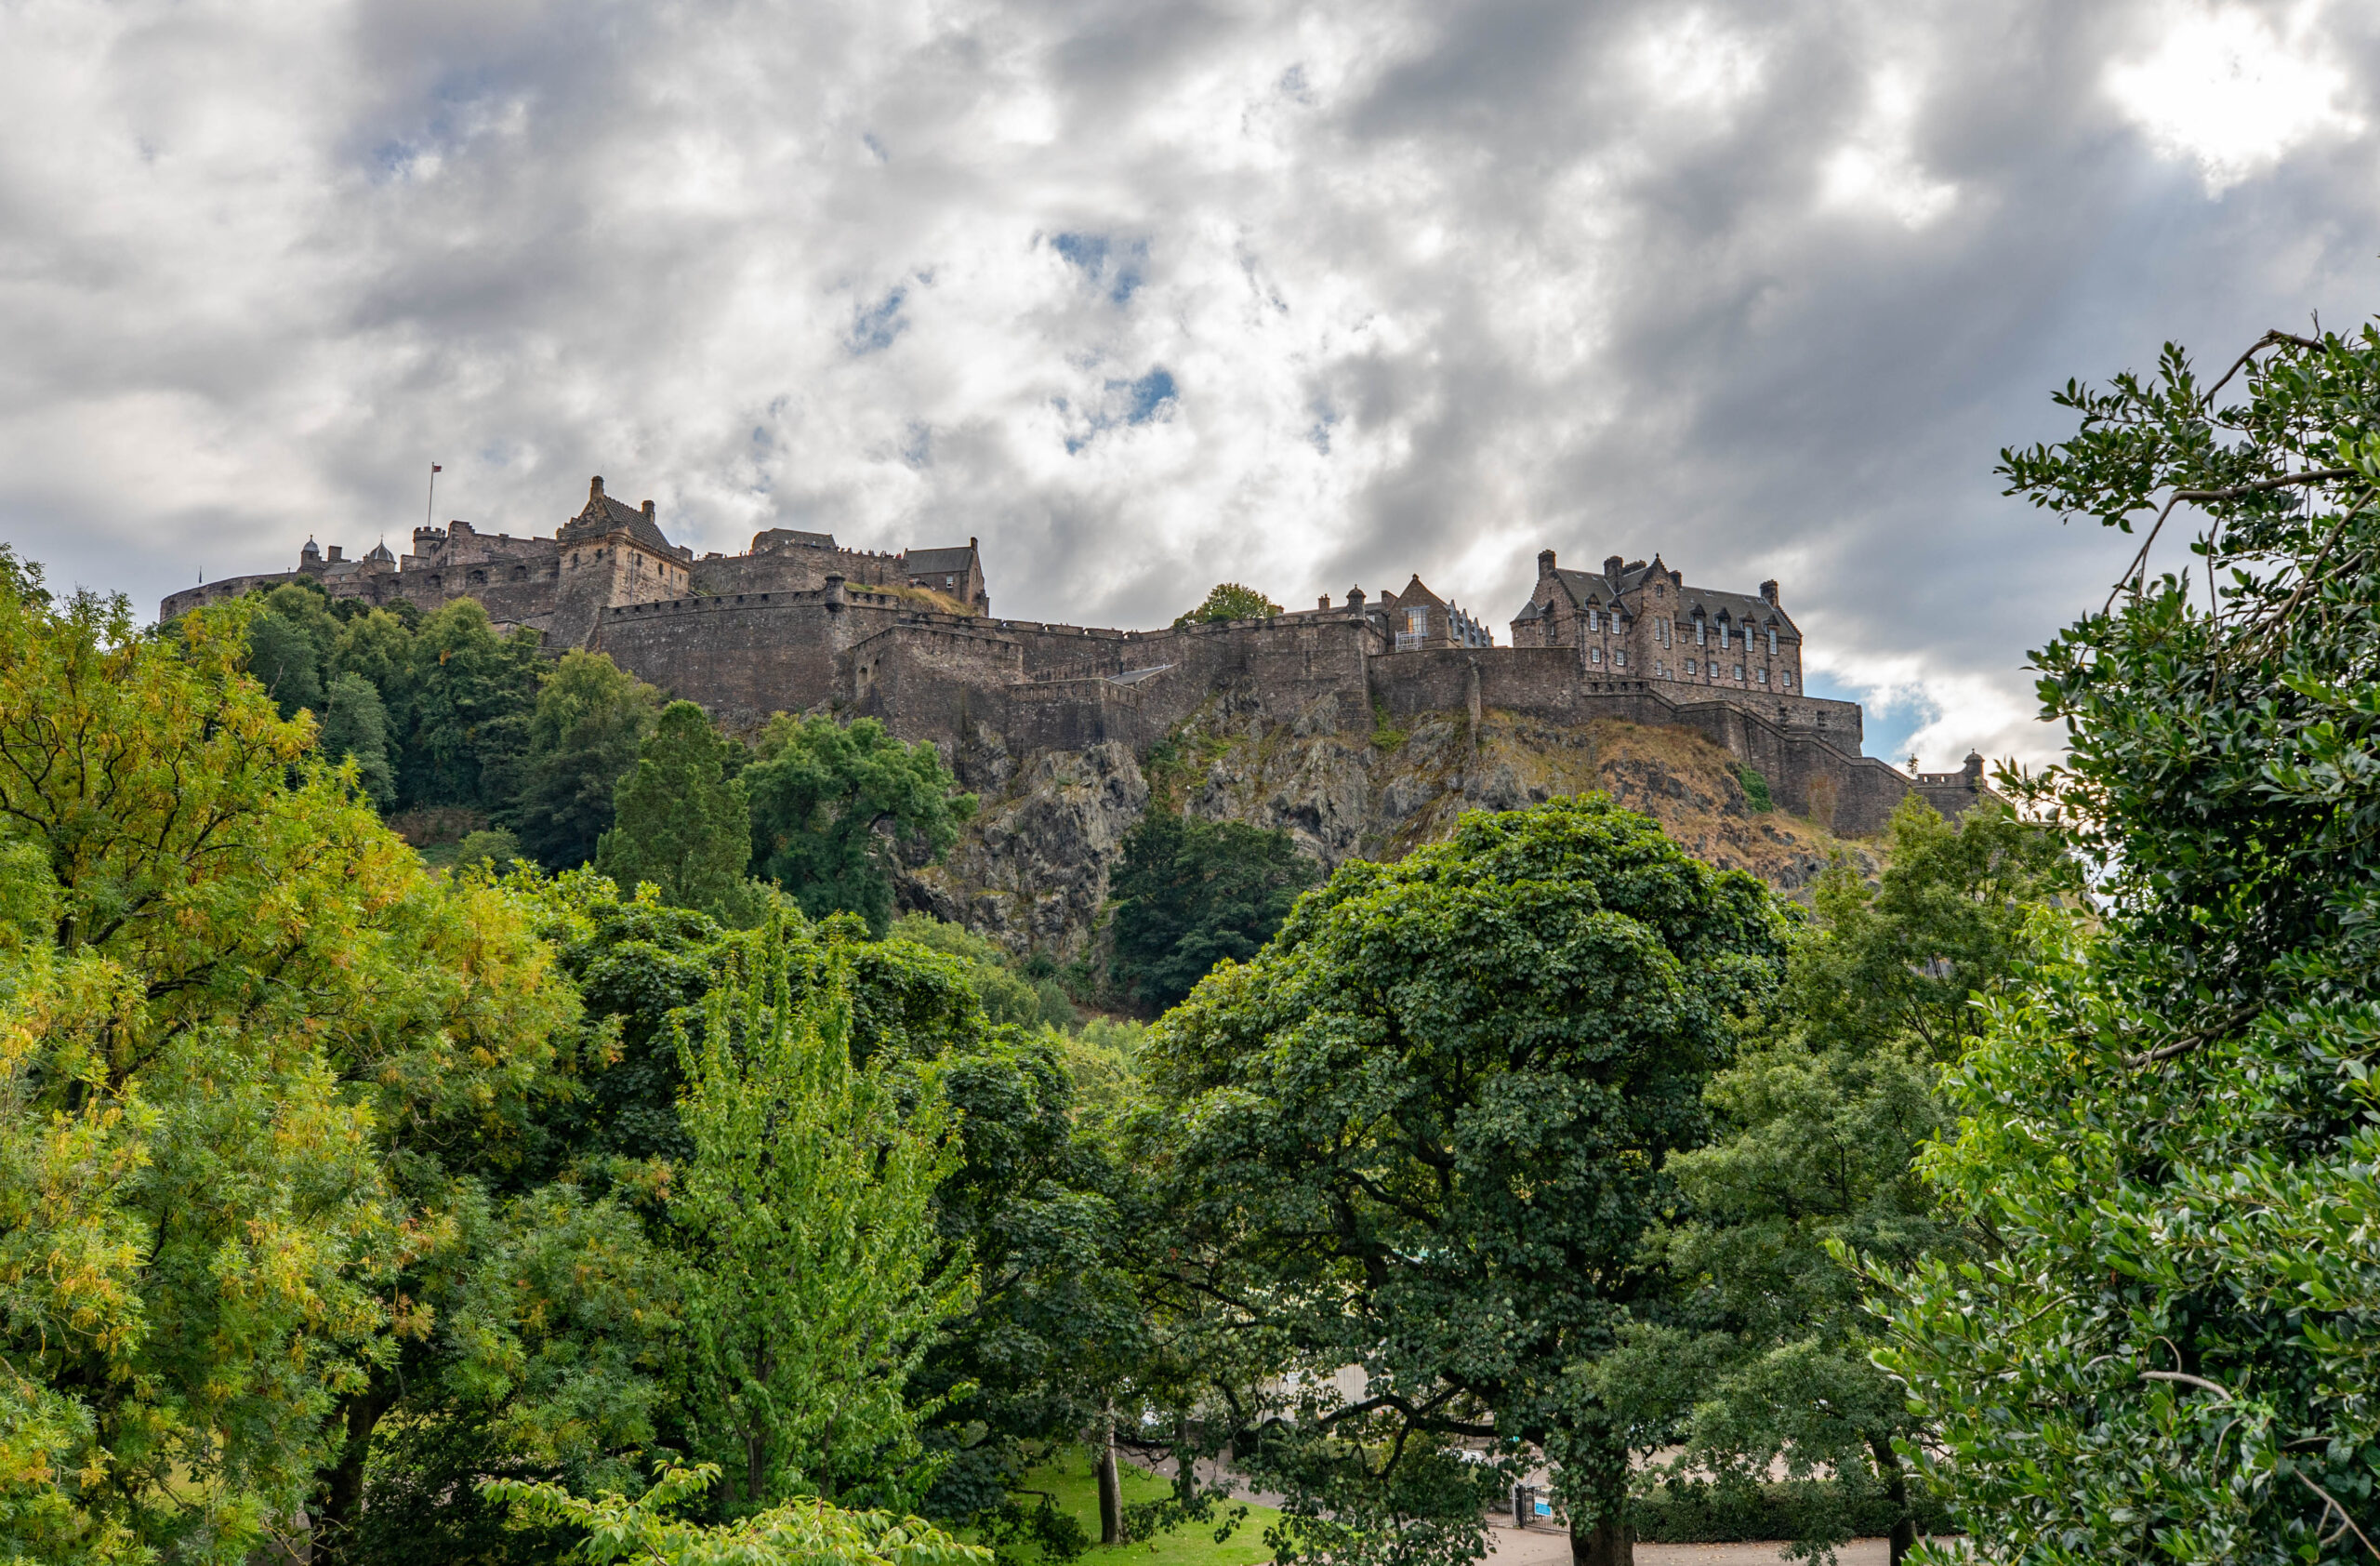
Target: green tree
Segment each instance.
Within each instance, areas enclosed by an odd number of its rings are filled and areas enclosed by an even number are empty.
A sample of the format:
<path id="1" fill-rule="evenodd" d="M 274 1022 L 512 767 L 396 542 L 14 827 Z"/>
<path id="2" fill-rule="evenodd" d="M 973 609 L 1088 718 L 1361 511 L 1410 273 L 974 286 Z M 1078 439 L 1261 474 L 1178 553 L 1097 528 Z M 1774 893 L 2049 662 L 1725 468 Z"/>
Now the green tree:
<path id="1" fill-rule="evenodd" d="M 1319 879 L 1319 867 L 1298 852 L 1288 833 L 1229 821 L 1209 822 L 1153 810 L 1130 830 L 1109 888 L 1113 903 L 1114 962 L 1117 975 L 1142 1001 L 1160 1010 L 1180 1002 L 1218 962 L 1250 960 L 1279 927 L 1299 894 Z"/>
<path id="2" fill-rule="evenodd" d="M 1665 1238 L 1673 1271 L 1702 1284 L 1668 1341 L 1715 1368 L 1698 1397 L 1686 1462 L 1743 1484 L 1765 1479 L 1780 1457 L 1792 1478 L 1831 1473 L 1843 1485 L 1881 1487 L 1899 1514 L 1891 1546 L 1896 1561 L 1913 1545 L 1916 1524 L 1895 1440 L 1917 1438 L 1902 1388 L 1870 1362 L 1876 1333 L 1856 1274 L 1829 1253 L 1839 1245 L 1904 1267 L 1929 1256 L 1955 1263 L 1976 1254 L 1979 1240 L 1945 1213 L 1914 1170 L 1919 1147 L 1950 1126 L 1935 1084 L 1975 1024 L 1974 998 L 1994 994 L 2020 970 L 2032 915 L 2079 888 L 2056 835 L 1998 808 L 1977 808 L 1953 825 L 1912 794 L 1890 821 L 1884 870 L 1871 882 L 1841 858 L 1813 886 L 1814 921 L 1795 941 L 1774 1011 L 1707 1091 L 1721 1130 L 1710 1146 L 1672 1155 L 1668 1167 L 1692 1214 Z"/>
<path id="3" fill-rule="evenodd" d="M 500 638 L 477 600 L 460 597 L 423 618 L 407 646 L 407 723 L 399 768 L 402 797 L 408 805 L 461 805 L 492 812 L 509 804 L 519 786 L 519 772 L 537 683 L 536 633 L 524 629 Z"/>
<path id="4" fill-rule="evenodd" d="M 2036 655 L 2044 715 L 2068 723 L 2068 759 L 2011 787 L 2063 819 L 2091 871 L 2099 927 L 2044 920 L 2046 957 L 2021 989 L 1990 1008 L 1979 1038 L 1947 1080 L 1958 1135 L 1929 1154 L 1924 1170 L 1956 1216 L 1994 1237 L 1990 1256 L 1958 1269 L 1937 1261 L 1884 1281 L 1898 1290 L 1886 1366 L 1904 1379 L 1933 1425 L 1918 1457 L 1937 1471 L 1987 1559 L 2268 1562 L 2362 1559 L 2380 1540 L 2380 1104 L 2374 1096 L 2380 963 L 2380 691 L 2371 656 L 2380 600 L 2380 329 L 2352 336 L 2266 336 L 2210 386 L 2169 346 L 2155 374 L 2059 393 L 2080 426 L 2067 442 L 2002 456 L 2010 488 L 2040 505 L 2149 535 L 2115 592 Z M 2213 583 L 2149 568 L 2161 524 L 2185 505 L 2205 520 L 2189 548 Z"/>
<path id="5" fill-rule="evenodd" d="M 1227 582 L 1215 585 L 1198 606 L 1177 617 L 1172 628 L 1179 629 L 1194 624 L 1274 617 L 1282 614 L 1282 606 L 1257 591 L 1239 584 Z"/>
<path id="6" fill-rule="evenodd" d="M 931 743 L 904 744 L 869 718 L 843 725 L 821 715 L 795 719 L 780 714 L 766 728 L 744 780 L 752 803 L 752 856 L 761 874 L 784 888 L 813 918 L 840 910 L 859 913 L 879 936 L 891 922 L 894 855 L 904 850 L 934 860 L 946 854 L 976 807 L 975 796 L 956 791 L 956 783 Z"/>
<path id="7" fill-rule="evenodd" d="M 402 718 L 410 710 L 410 683 L 413 667 L 413 627 L 404 617 L 390 610 L 375 608 L 341 625 L 329 659 L 332 675 L 357 674 L 369 681 L 381 695 L 396 732 L 402 731 Z"/>
<path id="8" fill-rule="evenodd" d="M 651 883 L 667 903 L 703 911 L 732 924 L 750 924 L 760 903 L 745 876 L 752 847 L 751 815 L 743 780 L 728 771 L 735 743 L 717 734 L 698 705 L 680 700 L 663 710 L 654 733 L 641 744 L 636 767 L 617 783 L 615 795 L 615 825 L 600 838 L 594 868 L 626 887 Z"/>
<path id="9" fill-rule="evenodd" d="M 615 790 L 637 763 L 640 746 L 654 730 L 661 706 L 659 692 L 619 669 L 607 655 L 572 649 L 543 677 L 530 722 L 522 790 L 511 814 L 514 829 L 529 852 L 550 869 L 566 869 L 589 862 L 615 818 Z"/>
<path id="10" fill-rule="evenodd" d="M 707 999 L 701 1035 L 689 1044 L 681 1117 L 694 1151 L 669 1203 L 684 1249 L 686 1396 L 697 1453 L 724 1462 L 730 1508 L 749 1512 L 807 1491 L 906 1504 L 928 1481 L 916 1427 L 931 1413 L 905 1398 L 906 1384 L 936 1334 L 967 1304 L 972 1282 L 964 1256 L 940 1253 L 932 1236 L 934 1190 L 959 1161 L 936 1069 L 926 1064 L 903 1073 L 889 1055 L 854 1065 L 847 977 L 837 972 L 803 995 L 797 985 L 800 936 L 776 922 L 747 949 L 744 961 Z"/>
<path id="11" fill-rule="evenodd" d="M 320 710 L 324 706 L 319 651 L 300 623 L 269 609 L 252 617 L 248 628 L 248 670 L 275 699 L 283 717 L 293 717 L 300 710 Z"/>
<path id="12" fill-rule="evenodd" d="M 395 797 L 394 775 L 390 762 L 386 707 L 377 689 L 360 673 L 341 673 L 330 684 L 318 740 L 322 752 L 334 762 L 352 759 L 356 765 L 358 782 L 375 805 L 385 810 L 393 804 Z"/>
<path id="13" fill-rule="evenodd" d="M 1507 1459 L 1526 1441 L 1557 1465 L 1582 1562 L 1626 1558 L 1629 1459 L 1666 1437 L 1692 1368 L 1628 1356 L 1642 1325 L 1661 1321 L 1678 1292 L 1645 1242 L 1673 1199 L 1660 1161 L 1704 1138 L 1704 1082 L 1729 1057 L 1739 1018 L 1768 1001 L 1783 961 L 1784 929 L 1770 893 L 1749 876 L 1699 865 L 1638 817 L 1599 795 L 1461 820 L 1452 839 L 1388 866 L 1352 861 L 1298 904 L 1277 936 L 1248 964 L 1224 963 L 1150 1032 L 1150 1075 L 1179 1102 L 1156 1207 L 1171 1217 L 1158 1272 L 1208 1362 L 1236 1378 L 1227 1397 L 1206 1391 L 1201 1411 L 1225 1405 L 1236 1460 L 1287 1497 L 1294 1523 L 1276 1546 L 1291 1554 L 1450 1560 L 1477 1554 L 1480 1507 L 1499 1469 L 1458 1461 L 1453 1442 L 1485 1438 Z M 1350 1400 L 1330 1390 L 1340 1367 L 1360 1366 L 1368 1388 Z"/>
<path id="14" fill-rule="evenodd" d="M 311 753 L 311 723 L 288 720 L 241 667 L 260 606 L 245 601 L 187 617 L 174 638 L 137 638 L 122 599 L 51 604 L 30 576 L 0 558 L 0 909 L 11 925 L 0 941 L 0 1207 L 7 1208 L 6 1394 L 25 1400 L 18 1463 L 0 1477 L 0 1512 L 27 1553 L 45 1559 L 148 1549 L 186 1559 L 236 1560 L 316 1502 L 352 1439 L 351 1413 L 415 1328 L 412 1258 L 434 1250 L 447 1207 L 440 1169 L 534 1084 L 569 1001 L 546 982 L 536 945 L 491 887 L 440 885 Z"/>
<path id="15" fill-rule="evenodd" d="M 1053 978 L 1030 981 L 1012 966 L 1006 952 L 991 941 L 958 924 L 920 913 L 909 913 L 892 922 L 889 937 L 910 941 L 958 959 L 967 966 L 969 981 L 991 1023 L 1032 1027 L 1067 1028 L 1078 1020 L 1078 1015 Z"/>
<path id="16" fill-rule="evenodd" d="M 959 1543 L 920 1520 L 875 1511 L 848 1512 L 814 1497 L 799 1497 L 727 1524 L 703 1525 L 669 1514 L 718 1483 L 720 1469 L 713 1464 L 667 1468 L 646 1493 L 633 1501 L 615 1491 L 586 1500 L 555 1484 L 484 1480 L 480 1488 L 509 1506 L 521 1522 L 562 1527 L 588 1534 L 575 1554 L 592 1563 L 630 1560 L 654 1566 L 989 1566 L 990 1551 Z"/>

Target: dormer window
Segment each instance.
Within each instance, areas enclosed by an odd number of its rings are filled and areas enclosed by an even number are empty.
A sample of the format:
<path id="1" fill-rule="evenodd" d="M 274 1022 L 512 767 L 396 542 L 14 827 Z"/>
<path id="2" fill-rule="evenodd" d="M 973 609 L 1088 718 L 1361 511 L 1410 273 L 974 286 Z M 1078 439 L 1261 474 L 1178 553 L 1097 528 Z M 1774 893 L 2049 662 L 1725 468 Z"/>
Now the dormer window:
<path id="1" fill-rule="evenodd" d="M 1599 610 L 1591 606 L 1588 611 L 1587 619 L 1587 628 L 1590 632 L 1595 632 L 1600 630 Z"/>
<path id="2" fill-rule="evenodd" d="M 1776 656 L 1778 650 L 1777 642 L 1777 633 L 1776 629 L 1772 626 L 1767 629 L 1767 654 L 1772 657 Z"/>
<path id="3" fill-rule="evenodd" d="M 1699 614 L 1695 619 L 1695 640 L 1698 646 L 1707 644 L 1707 623 Z"/>

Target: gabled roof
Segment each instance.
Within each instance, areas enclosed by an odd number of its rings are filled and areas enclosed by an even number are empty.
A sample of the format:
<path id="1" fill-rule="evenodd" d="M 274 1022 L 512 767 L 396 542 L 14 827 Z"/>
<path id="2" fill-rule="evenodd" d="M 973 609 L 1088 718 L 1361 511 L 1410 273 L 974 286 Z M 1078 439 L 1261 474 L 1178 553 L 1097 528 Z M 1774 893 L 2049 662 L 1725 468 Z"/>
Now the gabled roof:
<path id="1" fill-rule="evenodd" d="M 905 553 L 906 568 L 912 575 L 964 574 L 977 555 L 973 546 L 958 546 L 948 548 L 911 549 Z"/>
<path id="2" fill-rule="evenodd" d="M 602 490 L 600 477 L 590 482 L 590 497 L 585 509 L 560 530 L 559 540 L 565 543 L 618 532 L 628 532 L 636 542 L 664 556 L 675 556 L 678 552 L 645 512 L 619 502 Z"/>

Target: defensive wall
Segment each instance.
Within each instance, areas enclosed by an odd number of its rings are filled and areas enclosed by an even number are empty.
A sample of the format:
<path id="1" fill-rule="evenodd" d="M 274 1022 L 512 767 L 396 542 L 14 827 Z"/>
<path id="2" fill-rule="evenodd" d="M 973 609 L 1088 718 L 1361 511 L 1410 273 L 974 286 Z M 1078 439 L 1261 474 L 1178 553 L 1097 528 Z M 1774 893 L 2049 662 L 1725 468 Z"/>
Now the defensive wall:
<path id="1" fill-rule="evenodd" d="M 1117 741 L 1144 752 L 1203 710 L 1217 706 L 1233 721 L 1259 720 L 1344 733 L 1368 733 L 1382 716 L 1397 725 L 1429 712 L 1494 710 L 1561 724 L 1606 719 L 1692 729 L 1762 774 L 1777 804 L 1849 836 L 1874 834 L 1912 790 L 1954 816 L 1985 795 L 1978 757 L 1964 772 L 1911 777 L 1859 751 L 1863 729 L 1858 705 L 1800 696 L 1714 697 L 1696 686 L 1587 671 L 1575 646 L 1399 650 L 1362 613 L 1304 614 L 1144 632 L 923 612 L 906 600 L 833 578 L 813 591 L 734 593 L 612 606 L 602 613 L 589 644 L 670 695 L 696 701 L 732 727 L 755 728 L 775 711 L 824 710 L 879 719 L 902 738 L 931 740 L 951 754 L 991 747 L 1017 755 Z"/>

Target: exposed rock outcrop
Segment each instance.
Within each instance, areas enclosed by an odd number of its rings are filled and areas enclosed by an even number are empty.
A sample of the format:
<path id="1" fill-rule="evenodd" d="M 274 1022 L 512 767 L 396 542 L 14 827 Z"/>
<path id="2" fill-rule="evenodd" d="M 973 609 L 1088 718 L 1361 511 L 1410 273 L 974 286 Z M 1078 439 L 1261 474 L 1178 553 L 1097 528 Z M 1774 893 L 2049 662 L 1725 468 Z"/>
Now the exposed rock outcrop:
<path id="1" fill-rule="evenodd" d="M 1089 948 L 1126 832 L 1152 804 L 1200 817 L 1284 829 L 1328 870 L 1351 858 L 1390 859 L 1449 834 L 1464 810 L 1513 810 L 1559 795 L 1599 790 L 1654 818 L 1689 852 L 1715 866 L 1748 869 L 1788 893 L 1805 887 L 1837 852 L 1872 858 L 1807 820 L 1753 807 L 1733 757 L 1689 731 L 1605 721 L 1567 726 L 1488 710 L 1475 725 L 1465 712 L 1427 715 L 1405 729 L 1348 734 L 1333 713 L 1281 723 L 1215 702 L 1144 757 L 1113 741 L 1078 751 L 1043 751 L 1012 764 L 994 746 L 970 747 L 957 758 L 962 778 L 983 795 L 983 808 L 944 865 L 912 870 L 902 888 L 906 903 L 961 922 L 1016 949 L 1071 961 Z"/>

